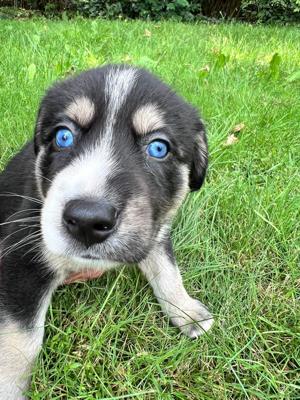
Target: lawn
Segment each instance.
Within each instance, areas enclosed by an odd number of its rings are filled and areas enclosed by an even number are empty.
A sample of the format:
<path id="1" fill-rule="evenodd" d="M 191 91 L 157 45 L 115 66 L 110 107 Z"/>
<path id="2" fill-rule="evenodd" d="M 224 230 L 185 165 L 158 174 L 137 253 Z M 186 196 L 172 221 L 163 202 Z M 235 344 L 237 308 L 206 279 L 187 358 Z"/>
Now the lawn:
<path id="1" fill-rule="evenodd" d="M 207 182 L 199 193 L 190 194 L 174 223 L 173 236 L 177 258 L 188 291 L 208 306 L 215 316 L 215 325 L 209 333 L 194 341 L 181 337 L 162 314 L 148 284 L 135 268 L 124 268 L 108 274 L 93 282 L 62 287 L 57 291 L 47 316 L 44 348 L 38 359 L 29 393 L 30 399 L 176 399 L 181 400 L 266 399 L 300 399 L 300 274 L 299 270 L 300 234 L 300 32 L 299 27 L 268 27 L 233 24 L 189 25 L 172 22 L 157 23 L 118 21 L 49 21 L 40 19 L 23 21 L 0 21 L 0 168 L 4 167 L 7 160 L 32 134 L 38 105 L 45 89 L 54 81 L 87 68 L 111 62 L 125 62 L 144 66 L 156 73 L 200 109 L 207 124 L 210 150 L 210 165 Z"/>

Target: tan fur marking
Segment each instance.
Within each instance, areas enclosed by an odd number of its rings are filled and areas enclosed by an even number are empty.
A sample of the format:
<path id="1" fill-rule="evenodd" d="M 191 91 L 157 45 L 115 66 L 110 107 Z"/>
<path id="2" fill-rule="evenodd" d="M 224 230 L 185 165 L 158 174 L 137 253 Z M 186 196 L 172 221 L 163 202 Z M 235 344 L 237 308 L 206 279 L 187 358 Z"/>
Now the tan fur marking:
<path id="1" fill-rule="evenodd" d="M 148 104 L 141 107 L 134 113 L 133 118 L 133 125 L 137 133 L 141 135 L 144 135 L 150 132 L 161 128 L 165 126 L 164 117 L 163 113 L 156 105 L 152 104 Z"/>
<path id="2" fill-rule="evenodd" d="M 88 98 L 84 96 L 76 98 L 75 99 L 67 108 L 65 112 L 67 116 L 74 120 L 79 124 L 83 126 L 85 126 L 89 124 L 93 118 L 95 114 L 95 107 L 93 102 Z"/>

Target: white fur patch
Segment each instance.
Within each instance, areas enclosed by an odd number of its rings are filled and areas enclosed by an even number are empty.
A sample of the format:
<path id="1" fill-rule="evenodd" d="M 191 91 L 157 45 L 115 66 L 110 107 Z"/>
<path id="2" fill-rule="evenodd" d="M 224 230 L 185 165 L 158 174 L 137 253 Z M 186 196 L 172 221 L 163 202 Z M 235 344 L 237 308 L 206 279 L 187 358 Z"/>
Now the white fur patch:
<path id="1" fill-rule="evenodd" d="M 65 114 L 70 118 L 78 123 L 79 125 L 84 126 L 88 125 L 92 120 L 95 114 L 95 106 L 93 102 L 87 97 L 85 96 L 81 96 L 83 97 L 78 97 L 74 99 L 74 101 L 70 104 L 68 106 L 65 111 Z"/>
<path id="2" fill-rule="evenodd" d="M 157 105 L 152 104 L 148 104 L 141 107 L 134 113 L 133 118 L 133 125 L 136 132 L 141 135 L 144 135 L 150 132 L 163 128 L 165 124 L 163 112 L 159 109 Z"/>
<path id="3" fill-rule="evenodd" d="M 175 213 L 184 200 L 186 196 L 189 192 L 190 191 L 189 186 L 189 175 L 190 171 L 186 165 L 181 165 L 180 170 L 182 181 L 180 188 L 176 194 L 176 196 L 175 203 L 173 208 Z"/>
<path id="4" fill-rule="evenodd" d="M 38 313 L 32 329 L 24 330 L 17 323 L 7 319 L 4 325 L 0 325 L 0 400 L 21 400 L 26 398 L 21 393 L 26 390 L 30 379 L 31 370 L 42 345 L 44 332 L 44 323 L 46 314 L 54 287 L 41 301 Z"/>
<path id="5" fill-rule="evenodd" d="M 113 127 L 116 121 L 116 117 L 118 112 L 125 101 L 127 97 L 130 93 L 136 82 L 137 75 L 137 71 L 135 69 L 131 68 L 122 69 L 118 68 L 113 68 L 108 74 L 106 78 L 105 85 L 105 97 L 107 105 L 107 118 L 106 122 L 105 131 L 107 135 L 111 135 Z"/>
<path id="6" fill-rule="evenodd" d="M 102 140 L 100 144 L 94 148 L 88 150 L 79 157 L 75 159 L 65 168 L 56 175 L 47 194 L 42 210 L 41 225 L 43 239 L 47 249 L 49 251 L 55 255 L 67 255 L 70 244 L 65 234 L 62 233 L 62 216 L 66 203 L 72 200 L 82 198 L 105 198 L 107 195 L 107 190 L 106 183 L 108 178 L 116 173 L 118 168 L 113 156 L 109 141 Z"/>
<path id="7" fill-rule="evenodd" d="M 41 161 L 45 153 L 45 149 L 43 148 L 41 148 L 37 156 L 35 163 L 35 175 L 38 192 L 40 196 L 41 199 L 44 199 L 43 191 L 42 190 L 42 179 L 43 179 L 41 170 L 40 165 L 41 165 Z"/>
<path id="8" fill-rule="evenodd" d="M 171 208 L 165 215 L 162 222 L 164 224 L 171 224 L 171 220 L 175 215 L 178 210 L 178 209 L 183 202 L 186 196 L 189 192 L 190 191 L 189 186 L 189 170 L 187 166 L 186 165 L 182 165 L 178 171 L 181 174 L 182 182 L 179 189 L 178 190 L 174 199 L 174 202 Z"/>
<path id="9" fill-rule="evenodd" d="M 43 330 L 41 334 L 35 334 L 32 332 L 24 332 L 14 323 L 8 323 L 5 327 L 1 327 L 0 342 L 0 347 L 1 351 L 0 356 L 0 399 L 18 400 L 23 399 L 22 393 L 27 387 L 29 381 L 29 377 L 32 365 L 39 350 L 42 344 Z"/>
<path id="10" fill-rule="evenodd" d="M 81 257 L 72 256 L 68 256 L 63 254 L 55 254 L 45 249 L 43 255 L 46 261 L 57 274 L 57 283 L 60 285 L 64 283 L 64 282 L 72 273 L 90 271 L 92 270 L 105 272 L 110 269 L 118 267 L 121 263 L 105 260 L 101 260 L 85 259 Z"/>
<path id="11" fill-rule="evenodd" d="M 181 276 L 178 267 L 173 264 L 163 249 L 158 246 L 152 250 L 147 258 L 139 264 L 140 269 L 142 270 L 153 289 L 155 295 L 160 303 L 163 310 L 171 319 L 174 325 L 178 326 L 185 335 L 194 338 L 209 330 L 213 323 L 213 318 L 207 309 L 198 301 L 190 297 L 183 285 Z"/>

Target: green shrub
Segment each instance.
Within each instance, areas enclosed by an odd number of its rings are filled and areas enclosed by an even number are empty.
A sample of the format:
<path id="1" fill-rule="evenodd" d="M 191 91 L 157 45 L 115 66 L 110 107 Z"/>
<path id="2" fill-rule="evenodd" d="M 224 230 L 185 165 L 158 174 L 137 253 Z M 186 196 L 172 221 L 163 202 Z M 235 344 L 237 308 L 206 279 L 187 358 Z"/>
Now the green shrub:
<path id="1" fill-rule="evenodd" d="M 48 8 L 52 8 L 58 12 L 67 9 L 69 9 L 72 4 L 72 0 L 52 0 L 54 1 L 46 0 L 0 0 L 0 5 L 3 6 L 8 6 L 16 8 L 20 8 L 36 10 L 43 11 Z"/>
<path id="2" fill-rule="evenodd" d="M 201 17 L 216 18 L 234 18 L 252 22 L 293 22 L 300 21 L 300 0 L 188 0 L 164 0 L 160 1 L 154 0 L 51 0 L 0 0 L 1 5 L 20 7 L 33 10 L 39 10 L 47 16 L 59 15 L 63 11 L 71 11 L 87 17 L 121 18 L 142 19 L 150 19 L 155 20 L 171 18 L 184 21 L 188 21 L 195 20 Z"/>
<path id="3" fill-rule="evenodd" d="M 240 16 L 241 18 L 251 22 L 295 22 L 300 21 L 300 0 L 243 0 L 240 11 Z"/>
<path id="4" fill-rule="evenodd" d="M 89 17 L 95 17 L 99 16 L 111 18 L 120 16 L 130 18 L 152 19 L 157 20 L 163 18 L 174 18 L 182 20 L 189 20 L 194 19 L 201 9 L 200 1 L 175 0 L 171 1 L 141 0 L 124 0 L 120 1 L 110 0 L 73 0 L 73 3 L 76 9 L 82 14 Z"/>

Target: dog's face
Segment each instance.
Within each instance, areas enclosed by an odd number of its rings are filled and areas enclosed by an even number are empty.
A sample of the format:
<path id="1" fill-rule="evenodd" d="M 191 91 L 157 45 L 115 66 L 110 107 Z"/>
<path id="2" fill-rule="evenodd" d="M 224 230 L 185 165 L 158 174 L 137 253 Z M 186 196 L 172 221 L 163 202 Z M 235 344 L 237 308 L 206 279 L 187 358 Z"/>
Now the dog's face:
<path id="1" fill-rule="evenodd" d="M 92 70 L 57 84 L 48 91 L 41 104 L 35 133 L 36 165 L 36 180 L 40 195 L 43 201 L 41 221 L 43 244 L 48 254 L 62 261 L 71 260 L 75 268 L 87 265 L 101 266 L 105 263 L 125 263 L 138 262 L 145 258 L 156 241 L 161 239 L 174 214 L 188 191 L 199 189 L 204 179 L 207 162 L 207 149 L 204 127 L 195 110 L 175 94 L 172 90 L 146 71 L 127 66 L 108 66 Z"/>

